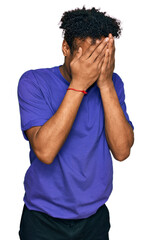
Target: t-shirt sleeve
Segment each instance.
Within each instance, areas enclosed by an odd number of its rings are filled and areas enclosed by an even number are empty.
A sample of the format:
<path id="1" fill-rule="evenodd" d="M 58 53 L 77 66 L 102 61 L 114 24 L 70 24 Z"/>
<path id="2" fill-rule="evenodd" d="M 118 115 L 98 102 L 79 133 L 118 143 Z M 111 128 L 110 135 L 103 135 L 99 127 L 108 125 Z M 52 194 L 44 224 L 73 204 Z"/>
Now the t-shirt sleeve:
<path id="1" fill-rule="evenodd" d="M 134 126 L 132 122 L 129 117 L 129 116 L 127 112 L 127 108 L 125 100 L 125 95 L 124 84 L 122 80 L 118 74 L 116 73 L 113 74 L 114 79 L 114 83 L 117 94 L 121 107 L 126 118 L 128 122 L 131 126 L 133 129 L 134 131 Z"/>
<path id="2" fill-rule="evenodd" d="M 28 141 L 25 131 L 26 130 L 34 126 L 41 126 L 48 120 L 52 117 L 53 113 L 50 108 L 46 101 L 37 81 L 32 72 L 32 70 L 29 70 L 22 75 L 19 80 L 17 88 L 17 92 L 19 105 L 20 115 L 21 124 L 21 128 L 24 138 Z"/>

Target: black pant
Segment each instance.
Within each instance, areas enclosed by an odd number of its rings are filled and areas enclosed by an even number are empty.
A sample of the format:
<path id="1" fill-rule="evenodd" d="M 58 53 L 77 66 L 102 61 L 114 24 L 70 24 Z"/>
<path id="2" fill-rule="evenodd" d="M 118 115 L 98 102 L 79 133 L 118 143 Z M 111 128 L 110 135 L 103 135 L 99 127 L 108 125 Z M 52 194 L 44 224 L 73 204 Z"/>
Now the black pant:
<path id="1" fill-rule="evenodd" d="M 19 235 L 21 240 L 109 240 L 108 234 L 110 227 L 109 214 L 109 210 L 105 204 L 98 209 L 96 213 L 87 218 L 81 219 L 65 219 L 55 218 L 50 216 L 45 213 L 33 210 L 29 210 L 24 203 L 23 211 L 21 217 Z"/>

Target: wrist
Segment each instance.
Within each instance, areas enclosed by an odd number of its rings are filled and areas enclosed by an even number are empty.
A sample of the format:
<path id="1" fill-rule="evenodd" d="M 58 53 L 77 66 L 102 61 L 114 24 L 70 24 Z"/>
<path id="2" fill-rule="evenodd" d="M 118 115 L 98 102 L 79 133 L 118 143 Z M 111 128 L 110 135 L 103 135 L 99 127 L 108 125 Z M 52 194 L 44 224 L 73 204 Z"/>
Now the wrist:
<path id="1" fill-rule="evenodd" d="M 86 91 L 87 89 L 88 88 L 79 82 L 77 82 L 77 80 L 72 81 L 74 80 L 72 80 L 69 86 L 69 88 L 74 88 L 78 90 L 82 90 Z M 79 79 L 79 81 L 80 81 L 80 80 Z"/>
<path id="2" fill-rule="evenodd" d="M 112 79 L 103 84 L 99 86 L 100 91 L 104 92 L 102 91 L 108 91 L 114 88 L 114 85 Z"/>

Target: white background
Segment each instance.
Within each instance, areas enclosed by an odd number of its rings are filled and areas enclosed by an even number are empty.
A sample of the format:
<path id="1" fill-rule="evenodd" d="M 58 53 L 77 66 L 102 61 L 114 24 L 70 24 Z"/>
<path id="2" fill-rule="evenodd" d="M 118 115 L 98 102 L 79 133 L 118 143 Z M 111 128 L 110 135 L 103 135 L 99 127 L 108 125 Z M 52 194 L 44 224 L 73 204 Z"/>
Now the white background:
<path id="1" fill-rule="evenodd" d="M 23 182 L 25 173 L 30 164 L 29 159 L 29 143 L 23 138 L 20 127 L 20 119 L 18 102 L 17 97 L 17 86 L 19 78 L 26 70 L 47 67 L 52 67 L 56 65 L 63 64 L 64 58 L 61 51 L 62 37 L 62 31 L 59 27 L 59 22 L 64 11 L 71 10 L 84 5 L 88 8 L 93 7 L 100 8 L 101 11 L 105 11 L 111 16 L 121 20 L 123 30 L 120 39 L 116 39 L 116 61 L 115 70 L 121 77 L 125 85 L 125 89 L 127 109 L 129 116 L 135 127 L 135 143 L 131 150 L 131 154 L 127 160 L 120 162 L 113 159 L 114 171 L 114 189 L 107 203 L 110 213 L 111 225 L 110 236 L 110 240 L 143 240 L 152 239 L 151 225 L 152 221 L 152 184 L 151 163 L 152 159 L 151 154 L 152 117 L 151 110 L 152 101 L 151 86 L 152 76 L 151 72 L 152 66 L 151 56 L 152 52 L 152 36 L 151 32 L 152 28 L 151 8 L 150 1 L 146 1 L 129 0 L 125 1 L 117 0 L 107 0 L 103 1 L 94 0 L 92 5 L 87 1 L 78 0 L 74 1 L 29 0 L 23 1 L 16 0 L 10 1 L 5 0 L 0 5 L 0 22 L 1 26 L 0 31 L 0 56 L 1 60 L 0 69 L 1 89 L 0 87 L 1 132 L 1 157 L 0 180 L 0 217 L 1 235 L 4 240 L 10 239 L 15 240 L 19 239 L 18 235 L 19 225 L 23 204 L 23 199 L 24 191 Z"/>

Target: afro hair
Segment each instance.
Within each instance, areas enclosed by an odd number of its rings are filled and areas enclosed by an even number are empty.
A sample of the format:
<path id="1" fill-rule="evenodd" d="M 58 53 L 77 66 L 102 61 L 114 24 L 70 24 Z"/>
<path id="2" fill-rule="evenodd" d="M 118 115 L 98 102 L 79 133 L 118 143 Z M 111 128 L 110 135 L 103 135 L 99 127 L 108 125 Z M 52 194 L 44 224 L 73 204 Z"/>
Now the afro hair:
<path id="1" fill-rule="evenodd" d="M 75 38 L 78 38 L 83 40 L 87 37 L 89 37 L 93 39 L 93 43 L 96 39 L 101 39 L 102 36 L 107 37 L 111 32 L 114 37 L 118 38 L 120 37 L 122 28 L 120 27 L 121 23 L 120 20 L 111 17 L 106 14 L 106 12 L 102 12 L 98 11 L 101 9 L 95 9 L 94 7 L 91 9 L 86 9 L 84 5 L 82 9 L 77 8 L 74 10 L 64 12 L 62 17 L 59 23 L 60 27 L 59 28 L 63 29 L 63 36 L 66 41 L 69 45 L 71 54 L 73 54 L 73 52 L 76 48 L 75 42 Z"/>

